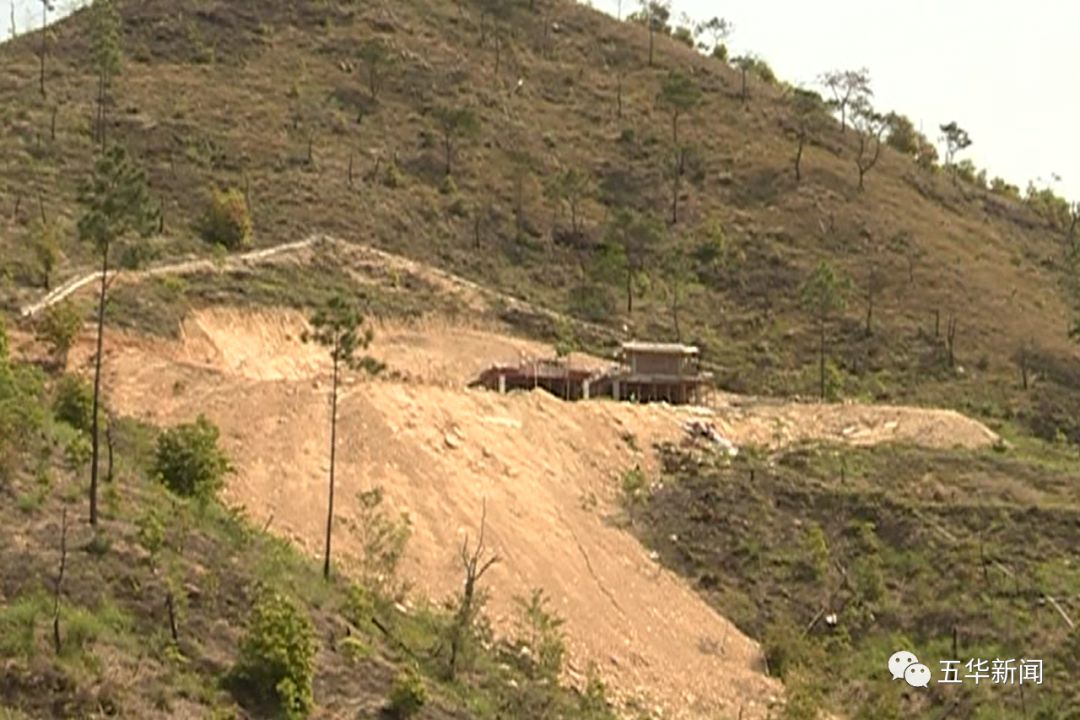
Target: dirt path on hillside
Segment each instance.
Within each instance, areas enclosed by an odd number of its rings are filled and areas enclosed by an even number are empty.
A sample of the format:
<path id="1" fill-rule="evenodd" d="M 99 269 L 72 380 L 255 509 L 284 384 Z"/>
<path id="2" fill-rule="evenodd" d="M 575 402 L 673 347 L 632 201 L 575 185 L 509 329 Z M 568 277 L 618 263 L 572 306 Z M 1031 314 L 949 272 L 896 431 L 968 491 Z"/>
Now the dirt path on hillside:
<path id="1" fill-rule="evenodd" d="M 500 304 L 507 311 L 518 311 L 568 322 L 577 327 L 588 328 L 603 335 L 610 331 L 600 326 L 573 318 L 533 304 L 507 293 L 491 289 L 441 269 L 368 245 L 347 242 L 331 236 L 315 234 L 304 240 L 227 256 L 223 259 L 186 259 L 157 265 L 139 270 L 114 270 L 109 273 L 110 283 L 134 284 L 156 277 L 212 272 L 224 272 L 276 262 L 303 261 L 316 252 L 332 252 L 343 261 L 343 267 L 354 275 L 380 277 L 388 273 L 400 273 L 423 279 L 459 302 L 461 307 L 486 315 L 494 303 Z M 79 292 L 95 289 L 101 277 L 101 271 L 91 271 L 69 278 L 38 300 L 20 307 L 20 316 L 24 319 L 31 319 L 45 309 Z"/>
<path id="2" fill-rule="evenodd" d="M 621 474 L 635 465 L 654 470 L 653 443 L 680 440 L 687 420 L 706 420 L 736 443 L 774 444 L 820 437 L 857 442 L 899 441 L 974 446 L 992 442 L 992 432 L 957 414 L 908 409 L 774 404 L 720 396 L 714 409 L 639 406 L 601 401 L 567 404 L 542 392 L 505 395 L 461 389 L 465 382 L 488 363 L 550 354 L 548 346 L 481 329 L 430 322 L 381 327 L 370 352 L 413 381 L 370 381 L 349 377 L 341 403 L 338 502 L 343 518 L 355 518 L 353 497 L 361 490 L 382 485 L 392 509 L 409 512 L 413 527 L 404 573 L 421 593 L 438 600 L 456 591 L 462 581 L 457 552 L 467 532 L 474 537 L 484 503 L 488 512 L 488 542 L 502 559 L 487 578 L 492 595 L 488 607 L 497 631 L 514 632 L 515 597 L 541 586 L 566 622 L 571 677 L 580 679 L 593 664 L 621 699 L 664 708 L 668 717 L 765 717 L 767 705 L 782 689 L 763 674 L 759 647 L 704 603 L 685 583 L 660 567 L 630 533 L 618 527 L 618 492 Z M 161 424 L 188 421 L 203 412 L 219 425 L 239 472 L 226 488 L 227 499 L 316 554 L 324 523 L 328 439 L 327 362 L 319 349 L 300 343 L 304 319 L 294 312 L 201 311 L 185 320 L 178 342 L 109 333 L 105 383 L 113 408 Z M 341 559 L 357 551 L 357 542 L 343 522 L 334 537 Z M 85 368 L 92 350 L 89 337 L 73 353 L 73 362 Z M 603 363 L 596 358 L 578 357 L 577 363 Z"/>

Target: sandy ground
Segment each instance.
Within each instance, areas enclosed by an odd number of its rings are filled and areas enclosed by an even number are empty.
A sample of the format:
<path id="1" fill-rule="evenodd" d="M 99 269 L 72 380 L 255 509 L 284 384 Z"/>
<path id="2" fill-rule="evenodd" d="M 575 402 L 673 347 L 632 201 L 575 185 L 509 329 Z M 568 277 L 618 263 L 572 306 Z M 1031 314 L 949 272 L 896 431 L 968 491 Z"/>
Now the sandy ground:
<path id="1" fill-rule="evenodd" d="M 704 419 L 736 443 L 778 444 L 819 437 L 863 443 L 897 440 L 936 445 L 982 445 L 995 439 L 985 427 L 954 413 L 886 407 L 783 405 L 718 395 L 715 409 L 638 406 L 601 401 L 567 404 L 541 391 L 507 395 L 461 389 L 465 382 L 489 363 L 551 353 L 548 347 L 485 330 L 430 324 L 380 327 L 372 353 L 416 383 L 348 377 L 340 408 L 338 507 L 343 518 L 355 517 L 355 495 L 362 490 L 382 485 L 393 509 L 408 512 L 414 528 L 403 573 L 420 593 L 439 600 L 457 590 L 462 580 L 458 550 L 467 532 L 474 538 L 484 504 L 487 508 L 489 545 L 501 560 L 484 579 L 491 593 L 488 610 L 498 631 L 513 630 L 514 598 L 543 587 L 566 622 L 571 677 L 581 677 L 593 663 L 621 700 L 632 698 L 671 717 L 766 717 L 768 703 L 783 692 L 776 682 L 764 676 L 759 647 L 709 607 L 679 579 L 661 568 L 631 535 L 616 525 L 619 478 L 633 464 L 653 468 L 652 443 L 681 439 L 688 418 Z M 180 341 L 153 340 L 113 332 L 108 335 L 105 385 L 113 408 L 163 424 L 188 421 L 201 412 L 219 424 L 238 471 L 226 490 L 228 500 L 315 553 L 320 552 L 325 510 L 329 415 L 325 353 L 300 341 L 304 319 L 292 313 L 216 310 L 197 313 L 185 322 Z M 334 539 L 342 561 L 355 551 L 358 543 L 342 522 Z M 85 368 L 91 352 L 89 337 L 73 353 L 72 363 Z M 579 356 L 577 363 L 603 362 Z"/>

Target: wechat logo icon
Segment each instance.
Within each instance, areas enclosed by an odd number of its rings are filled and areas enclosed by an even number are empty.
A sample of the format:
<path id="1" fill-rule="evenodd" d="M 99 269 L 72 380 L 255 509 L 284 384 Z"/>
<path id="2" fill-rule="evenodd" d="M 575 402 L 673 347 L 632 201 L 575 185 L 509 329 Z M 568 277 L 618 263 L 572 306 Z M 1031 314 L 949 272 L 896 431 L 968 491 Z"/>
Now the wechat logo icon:
<path id="1" fill-rule="evenodd" d="M 911 687 L 927 687 L 930 681 L 930 670 L 928 666 L 919 662 L 917 657 L 911 651 L 897 651 L 888 659 L 888 667 L 893 680 L 905 680 Z"/>

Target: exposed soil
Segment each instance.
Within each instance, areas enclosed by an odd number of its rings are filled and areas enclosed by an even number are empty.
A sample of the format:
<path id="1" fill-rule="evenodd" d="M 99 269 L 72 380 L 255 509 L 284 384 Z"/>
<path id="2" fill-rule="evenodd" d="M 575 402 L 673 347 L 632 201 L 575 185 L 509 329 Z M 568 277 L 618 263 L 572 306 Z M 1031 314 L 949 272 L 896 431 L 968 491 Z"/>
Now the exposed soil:
<path id="1" fill-rule="evenodd" d="M 466 535 L 474 537 L 486 502 L 489 545 L 501 559 L 486 579 L 491 595 L 488 607 L 497 631 L 513 630 L 514 598 L 542 586 L 566 621 L 571 678 L 583 676 L 593 663 L 619 698 L 662 707 L 672 716 L 697 717 L 742 713 L 745 718 L 764 717 L 767 705 L 782 689 L 763 674 L 760 649 L 674 575 L 663 569 L 620 524 L 618 496 L 622 472 L 636 465 L 655 470 L 654 443 L 679 440 L 688 419 L 705 419 L 737 444 L 791 442 L 819 437 L 865 443 L 894 440 L 935 445 L 981 445 L 996 439 L 988 429 L 955 413 L 897 408 L 773 404 L 721 395 L 714 409 L 640 406 L 602 401 L 567 404 L 541 391 L 506 395 L 461 389 L 465 381 L 489 363 L 551 352 L 542 345 L 485 330 L 432 323 L 382 327 L 370 352 L 414 382 L 347 378 L 340 408 L 337 497 L 341 517 L 354 517 L 352 498 L 361 490 L 382 485 L 393 508 L 408 512 L 414 528 L 404 573 L 419 592 L 438 599 L 456 591 L 462 579 L 458 551 Z M 227 499 L 316 554 L 320 551 L 325 511 L 329 419 L 327 365 L 322 350 L 302 344 L 303 318 L 293 313 L 216 310 L 199 312 L 185 320 L 179 342 L 109 333 L 105 383 L 113 409 L 164 424 L 187 421 L 202 412 L 219 425 L 238 470 L 226 490 Z M 357 545 L 343 523 L 335 537 L 339 558 L 347 558 Z M 86 367 L 92 345 L 87 337 L 71 357 L 77 367 Z M 577 356 L 578 363 L 603 361 Z"/>

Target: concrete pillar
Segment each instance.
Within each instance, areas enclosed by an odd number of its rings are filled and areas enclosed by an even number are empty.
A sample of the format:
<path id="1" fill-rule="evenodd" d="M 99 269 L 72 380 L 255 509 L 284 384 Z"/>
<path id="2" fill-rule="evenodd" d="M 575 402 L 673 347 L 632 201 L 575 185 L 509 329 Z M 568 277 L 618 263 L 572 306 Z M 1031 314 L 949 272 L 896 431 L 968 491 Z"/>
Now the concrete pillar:
<path id="1" fill-rule="evenodd" d="M 504 394 L 506 391 L 506 376 L 500 373 L 499 377 L 499 381 L 498 386 L 499 392 Z"/>
<path id="2" fill-rule="evenodd" d="M 617 380 L 613 381 L 612 390 L 613 397 L 616 401 L 621 400 L 620 393 L 620 382 Z"/>
<path id="3" fill-rule="evenodd" d="M 588 400 L 590 396 L 590 381 L 586 379 L 583 381 L 582 388 L 582 397 L 584 400 Z"/>

